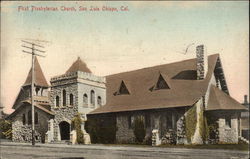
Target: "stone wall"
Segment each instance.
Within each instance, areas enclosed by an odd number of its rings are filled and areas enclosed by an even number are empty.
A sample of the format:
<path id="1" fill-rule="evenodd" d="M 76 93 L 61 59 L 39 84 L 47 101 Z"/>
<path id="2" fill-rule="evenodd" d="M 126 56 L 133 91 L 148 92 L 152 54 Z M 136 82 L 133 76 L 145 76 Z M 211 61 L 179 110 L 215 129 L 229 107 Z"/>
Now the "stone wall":
<path id="1" fill-rule="evenodd" d="M 78 112 L 77 108 L 78 98 L 77 88 L 77 84 L 68 84 L 70 85 L 66 85 L 53 87 L 52 86 L 51 93 L 52 111 L 55 113 L 53 127 L 54 131 L 53 129 L 54 136 L 53 134 L 54 141 L 59 141 L 61 140 L 60 135 L 59 123 L 63 121 L 65 121 L 71 124 L 71 122 L 74 117 L 77 113 Z M 63 95 L 62 94 L 63 90 L 67 91 L 66 92 L 66 106 L 63 106 L 62 103 L 63 98 L 62 100 Z M 73 105 L 69 105 L 69 95 L 72 94 L 73 94 Z M 59 96 L 60 100 L 59 101 L 59 106 L 56 106 L 55 103 L 56 96 Z"/>
<path id="2" fill-rule="evenodd" d="M 60 122 L 65 121 L 71 125 L 72 120 L 77 113 L 80 113 L 83 121 L 87 120 L 86 114 L 100 106 L 106 103 L 106 97 L 105 78 L 96 76 L 90 73 L 82 72 L 78 71 L 54 77 L 51 80 L 51 84 L 52 86 L 50 96 L 51 94 L 52 110 L 55 114 L 53 125 L 53 131 L 48 132 L 49 135 L 53 133 L 53 137 L 54 141 L 60 141 L 61 139 L 60 134 L 60 130 L 59 126 Z M 90 101 L 91 91 L 94 91 L 94 99 L 95 101 L 93 106 Z M 67 91 L 66 92 L 66 104 L 67 105 L 63 106 L 63 90 Z M 73 96 L 73 105 L 70 105 L 70 94 L 74 95 Z M 84 103 L 83 98 L 84 94 L 87 94 L 87 103 Z M 102 100 L 101 105 L 98 105 L 97 100 L 99 96 Z M 59 106 L 56 106 L 56 99 L 57 95 L 59 98 Z M 81 127 L 85 133 L 84 126 L 84 122 Z"/>
<path id="3" fill-rule="evenodd" d="M 218 142 L 221 143 L 238 143 L 239 129 L 239 124 L 238 126 L 239 121 L 238 121 L 240 114 L 239 112 L 231 111 L 214 111 L 209 113 L 210 118 L 213 118 L 213 121 L 218 123 L 218 130 L 214 132 L 217 132 L 216 135 L 218 138 Z M 231 126 L 226 125 L 226 118 L 227 116 L 231 118 Z"/>
<path id="4" fill-rule="evenodd" d="M 32 140 L 32 129 L 31 125 L 28 124 L 28 111 L 31 110 L 31 106 L 29 105 L 22 105 L 23 109 L 12 119 L 12 140 L 16 142 L 31 142 Z M 35 112 L 39 113 L 38 114 L 38 124 L 35 125 L 35 137 L 37 142 L 44 142 L 45 138 L 45 133 L 47 132 L 48 128 L 48 122 L 51 117 L 50 115 L 40 110 L 35 108 Z M 24 126 L 22 121 L 23 119 L 23 114 L 27 115 L 26 116 L 26 123 Z"/>
<path id="5" fill-rule="evenodd" d="M 219 132 L 219 142 L 222 143 L 238 143 L 238 135 L 239 137 L 238 132 L 239 134 L 238 129 L 238 119 L 237 114 L 226 113 L 222 113 L 224 114 L 223 116 L 222 114 L 218 121 L 219 129 L 218 128 Z M 226 126 L 225 116 L 226 115 L 230 115 L 231 117 L 231 126 L 230 128 L 227 124 Z"/>
<path id="6" fill-rule="evenodd" d="M 129 128 L 129 116 L 125 114 L 119 114 L 121 115 L 117 115 L 116 122 L 117 125 L 116 140 L 117 143 L 131 143 L 135 141 L 135 137 L 133 131 L 133 129 L 131 128 Z"/>
<path id="7" fill-rule="evenodd" d="M 117 114 L 117 118 L 116 121 L 117 125 L 116 140 L 119 143 L 131 143 L 135 142 L 135 138 L 133 130 L 133 126 L 129 127 L 129 123 L 130 117 L 136 117 L 134 116 L 140 115 L 144 116 L 146 132 L 145 139 L 148 138 L 152 137 L 152 130 L 154 129 L 158 130 L 160 140 L 164 139 L 165 140 L 166 139 L 166 135 L 170 132 L 174 134 L 175 136 L 175 140 L 180 140 L 178 141 L 174 141 L 178 143 L 183 143 L 184 141 L 185 135 L 184 114 L 185 111 L 183 107 L 178 109 L 166 109 L 159 111 L 141 111 L 133 112 L 121 113 Z M 167 120 L 169 120 L 171 119 L 173 127 L 171 130 L 167 125 Z M 150 125 L 147 125 L 146 116 L 150 118 Z"/>

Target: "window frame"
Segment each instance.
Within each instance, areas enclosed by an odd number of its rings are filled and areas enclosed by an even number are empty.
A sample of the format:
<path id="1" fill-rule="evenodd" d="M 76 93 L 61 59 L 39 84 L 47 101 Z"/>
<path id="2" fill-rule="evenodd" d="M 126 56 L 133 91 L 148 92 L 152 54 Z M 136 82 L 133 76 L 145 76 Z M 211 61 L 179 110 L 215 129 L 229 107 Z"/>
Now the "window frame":
<path id="1" fill-rule="evenodd" d="M 230 115 L 226 115 L 225 118 L 225 125 L 230 128 L 231 128 L 232 125 L 231 120 L 231 116 Z"/>
<path id="2" fill-rule="evenodd" d="M 62 106 L 66 106 L 67 104 L 67 99 L 66 101 L 67 95 L 65 94 L 67 94 L 65 89 L 63 89 L 62 94 Z"/>
<path id="3" fill-rule="evenodd" d="M 26 125 L 26 117 L 25 112 L 22 116 L 22 121 L 23 125 Z"/>
<path id="4" fill-rule="evenodd" d="M 69 104 L 70 106 L 74 106 L 74 95 L 71 93 L 70 92 L 69 99 Z"/>
<path id="5" fill-rule="evenodd" d="M 87 93 L 85 93 L 83 94 L 83 106 L 85 106 L 85 107 L 88 106 L 88 96 Z M 85 105 L 86 105 L 86 106 Z"/>
<path id="6" fill-rule="evenodd" d="M 58 107 L 60 106 L 60 98 L 57 94 L 56 99 L 55 106 Z"/>
<path id="7" fill-rule="evenodd" d="M 90 102 L 92 106 L 95 106 L 95 92 L 96 91 L 92 90 L 90 92 Z"/>

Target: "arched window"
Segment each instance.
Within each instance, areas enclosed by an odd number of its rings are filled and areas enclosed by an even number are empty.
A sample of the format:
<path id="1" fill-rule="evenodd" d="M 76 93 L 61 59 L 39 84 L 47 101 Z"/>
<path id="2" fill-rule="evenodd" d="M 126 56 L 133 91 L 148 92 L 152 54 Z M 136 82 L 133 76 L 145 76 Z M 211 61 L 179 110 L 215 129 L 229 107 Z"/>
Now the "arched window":
<path id="1" fill-rule="evenodd" d="M 91 98 L 90 96 L 91 100 L 91 105 L 95 105 L 95 93 L 92 89 L 91 91 Z"/>
<path id="2" fill-rule="evenodd" d="M 59 100 L 60 100 L 59 96 L 56 96 L 56 106 L 59 107 Z"/>
<path id="3" fill-rule="evenodd" d="M 31 110 L 29 110 L 28 113 L 28 123 L 29 125 L 32 124 L 32 117 Z"/>
<path id="4" fill-rule="evenodd" d="M 88 97 L 86 93 L 83 95 L 83 104 L 86 105 L 88 104 Z"/>
<path id="5" fill-rule="evenodd" d="M 26 117 L 24 113 L 22 119 L 23 125 L 27 124 L 26 123 Z"/>
<path id="6" fill-rule="evenodd" d="M 67 91 L 63 90 L 63 106 L 66 106 L 66 92 Z"/>
<path id="7" fill-rule="evenodd" d="M 101 106 L 102 104 L 102 100 L 100 96 L 98 96 L 97 100 L 98 106 Z"/>
<path id="8" fill-rule="evenodd" d="M 38 114 L 39 113 L 35 112 L 35 124 L 38 124 Z"/>
<path id="9" fill-rule="evenodd" d="M 74 98 L 73 94 L 70 94 L 70 105 L 73 106 L 74 104 Z"/>

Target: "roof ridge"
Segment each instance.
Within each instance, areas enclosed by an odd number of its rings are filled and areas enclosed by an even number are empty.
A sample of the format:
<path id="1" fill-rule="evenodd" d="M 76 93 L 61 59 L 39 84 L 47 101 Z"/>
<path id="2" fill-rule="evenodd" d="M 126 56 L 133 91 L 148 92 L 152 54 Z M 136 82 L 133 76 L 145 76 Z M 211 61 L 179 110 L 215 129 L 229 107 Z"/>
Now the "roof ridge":
<path id="1" fill-rule="evenodd" d="M 107 75 L 104 77 L 111 76 L 125 73 L 138 71 L 152 68 L 157 67 L 168 65 L 173 64 L 182 63 L 180 62 L 185 62 L 197 59 L 195 58 L 189 58 L 191 59 L 187 59 L 179 61 L 172 62 L 164 64 L 156 65 L 147 67 L 141 68 L 135 70 L 131 70 L 123 72 L 119 72 L 114 74 Z M 207 57 L 217 56 L 215 55 L 219 56 L 219 53 L 217 53 L 215 54 L 210 55 Z"/>

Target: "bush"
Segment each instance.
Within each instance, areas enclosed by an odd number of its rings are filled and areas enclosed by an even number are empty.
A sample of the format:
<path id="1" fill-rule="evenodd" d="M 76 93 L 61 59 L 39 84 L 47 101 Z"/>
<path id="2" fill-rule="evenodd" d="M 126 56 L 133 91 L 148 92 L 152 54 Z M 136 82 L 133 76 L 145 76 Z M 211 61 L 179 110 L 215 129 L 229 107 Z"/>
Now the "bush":
<path id="1" fill-rule="evenodd" d="M 3 119 L 0 119 L 0 137 L 3 139 L 12 139 L 12 126 L 11 122 Z"/>
<path id="2" fill-rule="evenodd" d="M 188 142 L 191 142 L 191 139 L 195 132 L 197 119 L 196 110 L 196 106 L 194 106 L 188 110 L 185 120 L 185 124 L 186 134 Z"/>
<path id="3" fill-rule="evenodd" d="M 142 143 L 145 137 L 146 133 L 145 126 L 144 127 L 144 122 L 143 118 L 137 117 L 135 118 L 134 127 L 134 133 L 136 141 L 137 142 Z"/>
<path id="4" fill-rule="evenodd" d="M 77 143 L 80 144 L 84 144 L 84 135 L 82 130 L 81 129 L 82 120 L 80 114 L 78 113 L 74 119 L 72 121 L 73 129 L 77 130 L 76 131 L 77 139 Z"/>
<path id="5" fill-rule="evenodd" d="M 91 142 L 94 143 L 102 143 L 106 144 L 115 143 L 117 127 L 116 129 L 116 121 L 114 117 L 106 116 L 102 116 L 96 117 L 96 116 L 94 117 L 88 117 L 88 119 L 85 125 L 85 130 L 90 134 Z"/>

